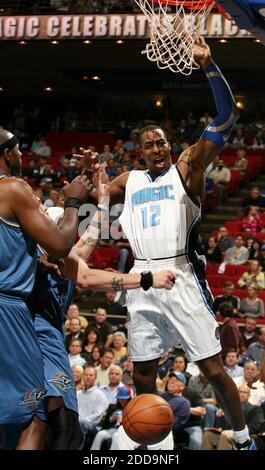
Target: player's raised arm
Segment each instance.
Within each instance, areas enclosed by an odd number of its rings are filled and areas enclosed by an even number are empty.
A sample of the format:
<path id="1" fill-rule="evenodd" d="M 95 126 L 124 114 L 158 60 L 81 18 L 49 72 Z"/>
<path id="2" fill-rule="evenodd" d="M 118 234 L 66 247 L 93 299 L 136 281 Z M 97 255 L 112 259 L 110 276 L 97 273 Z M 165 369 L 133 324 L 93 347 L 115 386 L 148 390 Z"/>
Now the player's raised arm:
<path id="1" fill-rule="evenodd" d="M 197 60 L 200 64 L 207 78 L 214 97 L 217 110 L 217 114 L 213 120 L 204 131 L 195 147 L 193 159 L 201 159 L 205 168 L 215 159 L 227 142 L 231 132 L 239 116 L 234 97 L 228 84 L 217 65 L 212 61 L 210 49 L 203 38 L 199 38 L 199 43 L 194 47 L 196 48 L 195 55 Z"/>
<path id="2" fill-rule="evenodd" d="M 94 183 L 98 192 L 98 203 L 97 210 L 85 231 L 80 238 L 73 248 L 73 251 L 85 261 L 87 260 L 95 247 L 100 235 L 104 231 L 104 227 L 109 227 L 109 180 L 107 175 L 105 171 L 105 164 L 101 164 L 93 180 Z"/>

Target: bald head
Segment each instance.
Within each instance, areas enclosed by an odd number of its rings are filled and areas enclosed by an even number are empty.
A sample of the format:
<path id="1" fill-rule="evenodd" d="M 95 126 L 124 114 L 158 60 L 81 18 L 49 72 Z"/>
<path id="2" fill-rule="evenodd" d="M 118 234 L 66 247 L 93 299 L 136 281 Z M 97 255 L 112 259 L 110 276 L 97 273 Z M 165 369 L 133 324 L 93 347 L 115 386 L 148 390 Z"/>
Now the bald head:
<path id="1" fill-rule="evenodd" d="M 19 149 L 17 138 L 10 132 L 4 129 L 0 129 L 0 169 L 1 173 L 7 176 L 11 175 L 12 176 L 17 176 L 20 174 L 22 165 L 21 157 L 21 153 Z"/>
<path id="2" fill-rule="evenodd" d="M 0 128 L 0 145 L 3 144 L 9 140 L 13 137 L 13 134 L 10 132 L 2 128 L 1 130 Z"/>

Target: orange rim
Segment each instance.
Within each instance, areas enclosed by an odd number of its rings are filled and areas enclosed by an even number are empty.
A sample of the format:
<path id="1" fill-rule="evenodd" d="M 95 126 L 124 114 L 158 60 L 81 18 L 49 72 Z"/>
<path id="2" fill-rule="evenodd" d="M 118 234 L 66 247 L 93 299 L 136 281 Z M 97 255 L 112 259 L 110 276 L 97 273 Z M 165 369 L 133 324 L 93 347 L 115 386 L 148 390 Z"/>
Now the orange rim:
<path id="1" fill-rule="evenodd" d="M 152 0 L 155 2 L 153 3 L 158 3 L 172 5 L 182 6 L 186 6 L 186 7 L 194 10 L 203 8 L 204 4 L 205 5 L 208 7 L 214 3 L 214 0 L 193 0 L 195 1 L 189 0 L 182 0 L 184 1 L 178 0 Z"/>

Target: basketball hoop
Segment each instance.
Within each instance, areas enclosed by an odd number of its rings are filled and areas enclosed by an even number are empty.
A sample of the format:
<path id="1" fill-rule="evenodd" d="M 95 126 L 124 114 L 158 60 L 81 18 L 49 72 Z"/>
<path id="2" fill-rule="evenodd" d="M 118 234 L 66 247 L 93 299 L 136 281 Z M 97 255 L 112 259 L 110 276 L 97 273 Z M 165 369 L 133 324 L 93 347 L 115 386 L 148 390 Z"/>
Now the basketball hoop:
<path id="1" fill-rule="evenodd" d="M 164 69 L 168 68 L 175 73 L 179 72 L 185 75 L 190 75 L 193 70 L 199 68 L 194 59 L 194 44 L 199 35 L 199 31 L 202 23 L 208 15 L 214 4 L 214 0 L 197 0 L 192 1 L 178 0 L 135 0 L 147 19 L 150 31 L 150 40 L 146 47 L 142 52 L 150 61 L 155 62 L 160 69 Z"/>

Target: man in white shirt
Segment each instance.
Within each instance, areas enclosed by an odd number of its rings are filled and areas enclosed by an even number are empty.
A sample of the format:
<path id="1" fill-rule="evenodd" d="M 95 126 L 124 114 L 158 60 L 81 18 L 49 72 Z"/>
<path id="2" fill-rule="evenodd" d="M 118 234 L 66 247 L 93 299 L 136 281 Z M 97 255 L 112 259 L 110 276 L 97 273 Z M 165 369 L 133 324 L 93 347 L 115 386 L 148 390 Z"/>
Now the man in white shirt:
<path id="1" fill-rule="evenodd" d="M 77 393 L 78 408 L 79 414 L 79 422 L 82 430 L 85 436 L 94 437 L 97 431 L 96 425 L 98 425 L 107 409 L 109 404 L 107 399 L 105 395 L 96 385 L 97 376 L 95 368 L 91 366 L 87 366 L 84 370 L 83 379 L 84 387 L 83 385 L 83 390 L 79 390 Z"/>
<path id="2" fill-rule="evenodd" d="M 109 370 L 114 358 L 114 354 L 112 350 L 110 349 L 105 349 L 104 353 L 100 360 L 100 365 L 96 367 L 97 379 L 97 384 L 100 388 L 101 387 L 108 385 L 109 381 Z"/>
<path id="3" fill-rule="evenodd" d="M 224 262 L 226 263 L 238 265 L 245 264 L 247 261 L 249 256 L 249 252 L 247 248 L 244 245 L 244 239 L 242 235 L 238 235 L 235 239 L 235 243 L 233 247 L 228 249 L 225 253 Z"/>

